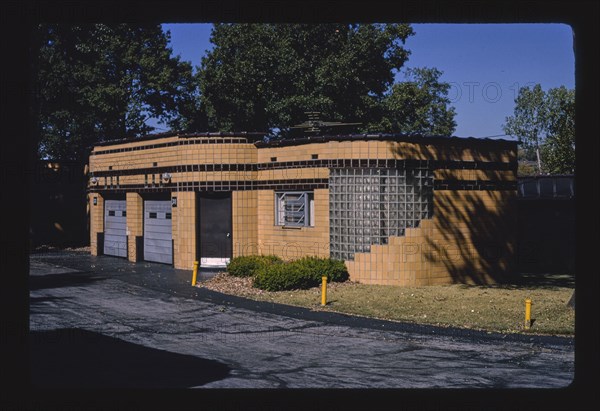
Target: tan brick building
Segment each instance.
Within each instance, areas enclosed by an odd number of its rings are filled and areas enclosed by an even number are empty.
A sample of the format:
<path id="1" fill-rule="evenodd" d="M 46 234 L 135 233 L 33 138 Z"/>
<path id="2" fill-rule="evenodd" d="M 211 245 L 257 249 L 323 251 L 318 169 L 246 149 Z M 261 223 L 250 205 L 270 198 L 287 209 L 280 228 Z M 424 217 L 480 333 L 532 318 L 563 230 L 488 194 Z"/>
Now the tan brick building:
<path id="1" fill-rule="evenodd" d="M 361 135 L 321 136 L 265 143 L 259 133 L 205 133 L 200 134 L 165 134 L 95 146 L 90 157 L 91 250 L 93 255 L 104 254 L 125 257 L 134 262 L 146 260 L 171 264 L 180 269 L 192 269 L 194 260 L 200 261 L 202 266 L 223 266 L 232 256 L 274 253 L 286 259 L 312 255 L 344 259 L 353 281 L 372 284 L 427 285 L 458 282 L 477 283 L 493 282 L 513 269 L 515 250 L 517 142 L 469 138 L 418 137 L 395 135 Z"/>

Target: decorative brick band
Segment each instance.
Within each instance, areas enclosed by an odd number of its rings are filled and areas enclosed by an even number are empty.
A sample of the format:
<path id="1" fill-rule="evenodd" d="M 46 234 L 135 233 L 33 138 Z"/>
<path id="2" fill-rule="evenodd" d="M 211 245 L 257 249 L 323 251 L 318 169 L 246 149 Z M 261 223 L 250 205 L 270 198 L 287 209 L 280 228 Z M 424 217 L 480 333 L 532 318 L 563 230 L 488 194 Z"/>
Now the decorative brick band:
<path id="1" fill-rule="evenodd" d="M 515 181 L 482 180 L 434 180 L 434 190 L 452 190 L 456 191 L 461 190 L 489 190 L 494 191 L 513 190 L 517 191 L 517 182 Z"/>
<path id="2" fill-rule="evenodd" d="M 193 165 L 167 166 L 162 166 L 142 168 L 137 168 L 117 170 L 111 170 L 97 171 L 90 173 L 94 176 L 99 177 L 107 177 L 119 175 L 134 175 L 155 174 L 183 172 L 208 172 L 231 171 L 257 171 L 257 164 L 195 164 Z"/>
<path id="3" fill-rule="evenodd" d="M 156 167 L 116 170 L 94 171 L 92 175 L 98 177 L 122 175 L 137 175 L 163 173 L 189 172 L 254 171 L 276 169 L 315 168 L 377 168 L 400 169 L 426 168 L 434 170 L 439 169 L 447 169 L 454 170 L 459 169 L 505 171 L 517 171 L 517 162 L 499 162 L 440 160 L 407 160 L 385 159 L 318 159 L 316 160 L 294 161 L 251 164 L 234 163 L 230 164 L 200 164 Z"/>
<path id="4" fill-rule="evenodd" d="M 116 153 L 136 151 L 149 149 L 170 147 L 184 145 L 209 144 L 229 144 L 233 143 L 242 144 L 247 144 L 248 140 L 245 138 L 206 138 L 204 139 L 187 139 L 164 143 L 151 144 L 131 147 L 127 147 L 94 151 L 90 154 L 91 156 L 98 155 L 103 155 Z M 135 139 L 129 142 L 136 142 Z M 128 143 L 128 141 L 124 141 L 123 143 Z"/>
<path id="5" fill-rule="evenodd" d="M 234 191 L 257 190 L 305 190 L 324 189 L 328 188 L 328 179 L 301 179 L 279 180 L 250 180 L 194 182 L 171 183 L 159 185 L 150 185 L 139 184 L 121 185 L 118 187 L 96 187 L 90 188 L 90 192 L 97 192 L 102 193 L 106 192 L 117 193 L 132 192 L 147 193 L 151 192 L 194 191 Z"/>
<path id="6" fill-rule="evenodd" d="M 511 170 L 517 171 L 517 162 L 497 162 L 475 161 L 451 160 L 424 160 L 402 159 L 317 159 L 315 160 L 261 163 L 257 164 L 258 170 L 271 169 L 301 168 L 378 168 L 399 169 L 428 168 L 433 170 L 438 169 L 462 169 L 485 170 L 496 170 L 500 171 Z"/>
<path id="7" fill-rule="evenodd" d="M 90 192 L 111 193 L 140 192 L 140 193 L 182 191 L 235 191 L 258 190 L 284 190 L 288 191 L 299 190 L 328 189 L 329 185 L 328 179 L 291 179 L 287 180 L 249 180 L 189 182 L 149 185 L 139 184 L 134 184 L 109 187 L 93 187 L 89 189 Z M 434 190 L 473 190 L 494 191 L 517 190 L 517 183 L 513 181 L 460 180 L 434 180 L 433 184 Z"/>

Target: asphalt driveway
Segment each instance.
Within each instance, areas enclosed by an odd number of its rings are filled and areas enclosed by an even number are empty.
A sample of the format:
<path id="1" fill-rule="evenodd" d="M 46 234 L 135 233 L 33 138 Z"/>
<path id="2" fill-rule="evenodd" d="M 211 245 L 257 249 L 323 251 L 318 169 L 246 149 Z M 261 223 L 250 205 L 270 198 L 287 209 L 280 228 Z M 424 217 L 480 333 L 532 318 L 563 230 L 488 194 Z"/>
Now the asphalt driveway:
<path id="1" fill-rule="evenodd" d="M 569 386 L 574 377 L 574 339 L 493 334 L 373 320 L 237 298 L 190 286 L 191 273 L 155 263 L 130 263 L 126 260 L 107 256 L 95 257 L 79 252 L 49 252 L 30 256 L 30 334 L 32 381 L 35 386 L 51 387 L 200 388 L 559 388 Z M 200 281 L 212 274 L 200 272 Z"/>

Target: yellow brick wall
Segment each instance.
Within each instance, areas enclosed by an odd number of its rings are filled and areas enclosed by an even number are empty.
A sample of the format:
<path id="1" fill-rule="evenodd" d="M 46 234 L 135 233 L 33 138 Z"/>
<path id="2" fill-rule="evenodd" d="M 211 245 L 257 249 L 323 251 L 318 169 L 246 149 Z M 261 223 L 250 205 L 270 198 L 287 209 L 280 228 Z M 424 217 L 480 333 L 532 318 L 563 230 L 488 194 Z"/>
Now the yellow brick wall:
<path id="1" fill-rule="evenodd" d="M 242 164 L 255 163 L 257 158 L 257 148 L 251 143 L 234 143 L 232 144 L 196 144 L 144 149 L 139 151 L 102 154 L 90 156 L 90 171 L 108 171 L 111 166 L 113 171 L 146 168 L 152 168 L 155 162 L 157 167 L 199 164 Z M 177 140 L 177 138 L 170 138 L 157 140 L 153 142 L 138 143 L 137 145 L 159 144 Z M 132 144 L 125 144 L 106 147 L 108 149 L 126 148 Z M 96 147 L 97 152 L 104 148 Z"/>
<path id="2" fill-rule="evenodd" d="M 422 220 L 419 227 L 406 229 L 405 237 L 390 237 L 388 245 L 372 245 L 370 253 L 355 253 L 355 260 L 346 262 L 352 280 L 362 283 L 407 286 L 418 286 L 457 283 L 479 284 L 496 282 L 513 269 L 516 249 L 515 225 L 516 221 L 516 193 L 512 191 L 444 191 L 434 191 L 434 215 L 432 219 Z"/>
<path id="3" fill-rule="evenodd" d="M 137 262 L 137 256 L 136 237 L 143 237 L 143 199 L 140 194 L 132 192 L 130 193 L 126 193 L 126 206 L 127 214 L 126 218 L 128 249 L 128 260 L 132 262 Z"/>
<path id="4" fill-rule="evenodd" d="M 257 204 L 258 196 L 256 191 L 234 191 L 232 194 L 232 208 L 233 240 L 233 257 L 248 255 L 259 255 L 258 242 L 258 213 Z"/>
<path id="5" fill-rule="evenodd" d="M 405 159 L 438 160 L 463 160 L 468 161 L 503 162 L 516 161 L 516 150 L 500 149 L 493 147 L 487 148 L 483 147 L 475 148 L 464 145 L 448 143 L 442 145 L 426 144 L 420 144 L 408 142 L 374 141 L 357 141 L 331 141 L 323 143 L 313 143 L 304 145 L 283 147 L 270 147 L 258 149 L 258 163 L 271 162 L 271 158 L 275 157 L 277 162 L 288 161 L 301 161 L 310 160 L 313 154 L 317 154 L 319 159 Z"/>
<path id="6" fill-rule="evenodd" d="M 311 160 L 313 154 L 318 155 L 318 159 L 363 159 L 367 158 L 378 159 L 396 158 L 390 148 L 391 148 L 387 142 L 375 141 L 331 141 L 323 143 L 313 143 L 304 145 L 284 147 L 274 147 L 262 148 L 258 150 L 258 163 L 270 163 L 272 156 L 276 158 L 277 162 L 288 161 L 302 161 Z"/>
<path id="7" fill-rule="evenodd" d="M 106 146 L 95 146 L 93 151 L 102 151 L 106 150 L 120 148 L 118 149 L 125 148 L 136 147 L 162 143 L 177 141 L 179 137 L 175 136 L 166 137 L 154 140 L 139 141 L 125 142 L 117 144 L 113 144 Z"/>
<path id="8" fill-rule="evenodd" d="M 91 193 L 89 196 L 90 218 L 90 247 L 92 255 L 97 256 L 98 254 L 97 233 L 104 232 L 104 217 L 103 213 L 104 207 L 104 199 L 100 194 L 96 193 Z M 94 199 L 96 199 L 97 203 L 95 206 L 93 203 Z"/>
<path id="9" fill-rule="evenodd" d="M 423 220 L 418 228 L 408 229 L 405 237 L 392 237 L 387 245 L 373 245 L 370 253 L 357 253 L 354 261 L 346 262 L 353 280 L 369 283 L 407 285 L 420 285 L 456 282 L 492 282 L 500 271 L 510 269 L 510 253 L 514 251 L 513 233 L 508 229 L 514 221 L 510 205 L 516 192 L 486 191 L 437 191 L 434 195 L 434 217 L 430 220 Z M 137 168 L 151 168 L 156 161 L 158 167 L 197 164 L 240 164 L 269 163 L 274 156 L 277 161 L 308 161 L 315 155 L 320 159 L 416 159 L 516 162 L 516 150 L 467 146 L 449 143 L 441 145 L 380 141 L 331 141 L 297 146 L 258 148 L 249 143 L 219 144 L 192 144 L 94 156 L 90 156 L 90 171 L 107 171 L 110 165 L 114 171 Z M 274 190 L 232 192 L 233 255 L 276 254 L 288 260 L 306 255 L 329 256 L 329 190 L 315 190 L 315 227 L 285 228 L 274 224 Z M 176 268 L 192 269 L 196 251 L 196 192 L 173 192 L 178 198 L 178 207 L 173 209 L 174 264 Z M 327 168 L 299 168 L 236 172 L 192 172 L 172 173 L 172 182 L 197 181 L 322 179 L 330 176 Z M 478 170 L 435 170 L 434 179 L 515 181 L 517 175 L 512 171 Z M 135 260 L 135 236 L 143 235 L 142 199 L 138 194 L 127 193 L 129 260 Z M 90 193 L 90 239 L 93 254 L 97 252 L 96 233 L 103 231 L 103 200 L 99 194 Z M 491 263 L 481 255 L 492 242 L 506 238 L 503 257 Z M 101 150 L 176 141 L 177 136 L 164 139 L 95 148 Z M 120 184 L 144 184 L 142 175 L 120 176 Z M 93 197 L 98 198 L 98 206 L 92 206 Z M 157 187 L 161 175 L 156 174 L 155 181 Z M 104 178 L 100 178 L 99 188 L 104 185 Z M 149 173 L 148 183 L 153 182 Z"/>
<path id="10" fill-rule="evenodd" d="M 314 193 L 315 205 L 315 222 L 314 227 L 288 228 L 275 225 L 275 195 L 273 190 L 257 190 L 258 216 L 258 242 L 259 254 L 267 255 L 272 254 L 277 255 L 286 260 L 290 260 L 309 255 L 329 257 L 329 189 L 315 189 Z"/>
<path id="11" fill-rule="evenodd" d="M 196 258 L 196 200 L 197 202 L 196 193 L 191 191 L 184 192 L 173 192 L 172 195 L 177 197 L 177 207 L 172 207 L 172 231 L 174 246 L 173 255 L 175 268 L 189 270 L 193 270 L 193 264 Z"/>
<path id="12" fill-rule="evenodd" d="M 495 148 L 472 148 L 455 145 L 436 146 L 429 144 L 418 144 L 403 142 L 369 141 L 349 141 L 339 142 L 331 141 L 326 143 L 316 143 L 297 146 L 264 148 L 258 149 L 252 144 L 198 144 L 149 149 L 137 152 L 115 153 L 90 157 L 90 172 L 107 171 L 110 165 L 113 171 L 141 168 L 152 168 L 155 162 L 158 167 L 167 166 L 202 164 L 246 164 L 270 162 L 273 156 L 278 162 L 311 160 L 314 153 L 320 160 L 329 159 L 416 159 L 482 161 L 516 161 L 516 150 L 499 150 Z M 327 178 L 329 171 L 325 168 L 300 168 L 237 172 L 192 172 L 172 173 L 172 182 L 203 181 L 255 180 L 311 178 Z M 495 179 L 510 180 L 512 171 L 454 170 L 438 170 L 435 178 L 458 178 L 462 175 L 468 176 L 472 179 Z M 120 184 L 144 184 L 144 174 L 120 177 Z M 157 172 L 154 177 L 157 187 L 161 175 Z M 148 184 L 153 180 L 151 171 L 148 175 Z M 104 184 L 103 176 L 98 184 L 101 188 Z M 164 140 L 156 140 L 157 145 Z"/>

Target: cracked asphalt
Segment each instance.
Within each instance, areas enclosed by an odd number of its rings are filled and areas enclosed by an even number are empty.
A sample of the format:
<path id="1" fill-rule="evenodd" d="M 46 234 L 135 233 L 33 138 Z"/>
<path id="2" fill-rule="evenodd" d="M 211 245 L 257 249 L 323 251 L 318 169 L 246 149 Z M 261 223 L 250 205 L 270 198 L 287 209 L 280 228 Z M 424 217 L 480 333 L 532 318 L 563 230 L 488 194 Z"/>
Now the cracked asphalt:
<path id="1" fill-rule="evenodd" d="M 387 322 L 242 299 L 190 286 L 190 272 L 154 263 L 130 263 L 126 260 L 104 256 L 96 257 L 77 252 L 53 252 L 30 255 L 30 328 L 32 381 L 35 387 L 105 387 L 276 388 L 560 388 L 569 386 L 574 379 L 574 342 L 571 338 L 506 335 Z M 200 272 L 200 282 L 212 274 Z"/>

